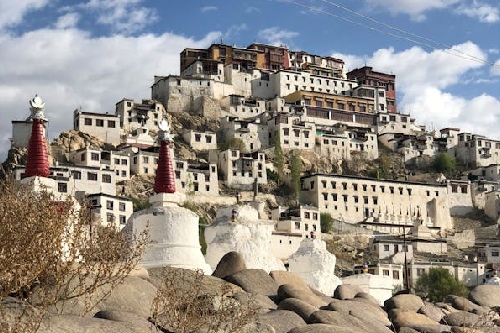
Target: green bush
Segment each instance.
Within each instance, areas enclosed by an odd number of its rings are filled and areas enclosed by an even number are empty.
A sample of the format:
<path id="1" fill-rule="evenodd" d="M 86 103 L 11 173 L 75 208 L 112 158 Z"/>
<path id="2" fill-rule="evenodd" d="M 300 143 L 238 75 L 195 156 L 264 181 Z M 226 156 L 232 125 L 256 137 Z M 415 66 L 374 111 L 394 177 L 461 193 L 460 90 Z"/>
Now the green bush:
<path id="1" fill-rule="evenodd" d="M 332 228 L 334 220 L 330 213 L 327 213 L 325 212 L 320 214 L 320 222 L 321 232 L 324 233 L 328 233 Z"/>
<path id="2" fill-rule="evenodd" d="M 451 295 L 462 296 L 466 297 L 468 294 L 467 286 L 462 282 L 456 279 L 446 268 L 437 267 L 435 268 L 430 268 L 428 272 L 424 272 L 419 278 L 416 283 L 415 292 L 421 297 L 429 300 L 433 302 L 438 302 L 443 301 L 446 296 Z"/>

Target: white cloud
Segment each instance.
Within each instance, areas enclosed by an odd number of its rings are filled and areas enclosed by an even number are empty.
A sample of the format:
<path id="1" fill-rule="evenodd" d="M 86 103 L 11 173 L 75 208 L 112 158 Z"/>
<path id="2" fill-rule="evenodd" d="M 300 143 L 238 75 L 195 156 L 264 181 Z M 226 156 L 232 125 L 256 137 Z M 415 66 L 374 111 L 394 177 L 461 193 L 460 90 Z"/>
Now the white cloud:
<path id="1" fill-rule="evenodd" d="M 491 74 L 494 75 L 499 75 L 500 77 L 500 59 L 499 59 L 494 63 L 494 67 L 493 65 L 491 69 Z"/>
<path id="2" fill-rule="evenodd" d="M 499 8 L 491 6 L 488 4 L 483 3 L 474 0 L 471 4 L 463 4 L 458 7 L 455 11 L 456 13 L 464 15 L 473 18 L 477 18 L 480 22 L 487 23 L 495 23 L 500 21 L 500 12 Z"/>
<path id="3" fill-rule="evenodd" d="M 158 17 L 154 9 L 138 6 L 144 0 L 91 0 L 86 3 L 78 6 L 91 11 L 97 13 L 97 23 L 110 26 L 115 32 L 123 34 L 129 34 L 142 31 L 146 26 L 158 20 Z"/>
<path id="4" fill-rule="evenodd" d="M 289 44 L 290 40 L 300 35 L 298 34 L 300 33 L 287 30 L 280 30 L 277 26 L 258 31 L 258 38 L 264 41 L 264 43 L 268 43 L 274 45 Z"/>
<path id="5" fill-rule="evenodd" d="M 224 38 L 229 40 L 230 43 L 230 39 L 239 36 L 240 32 L 248 29 L 247 25 L 244 23 L 242 23 L 242 24 L 230 26 L 224 35 Z"/>
<path id="6" fill-rule="evenodd" d="M 50 122 L 48 130 L 50 138 L 58 136 L 60 132 L 72 128 L 72 111 L 81 106 L 85 111 L 100 112 L 114 112 L 115 103 L 125 97 L 136 99 L 150 98 L 150 88 L 154 75 L 166 75 L 179 73 L 179 54 L 185 47 L 206 48 L 212 41 L 220 38 L 221 33 L 217 32 L 208 33 L 202 40 L 196 40 L 168 33 L 157 35 L 150 34 L 134 37 L 119 35 L 97 38 L 92 37 L 87 32 L 75 29 L 58 30 L 54 29 L 41 29 L 18 36 L 0 35 L 0 64 L 0 78 L 0 108 L 2 116 L 6 121 L 0 122 L 0 160 L 4 160 L 9 144 L 8 138 L 11 134 L 11 120 L 23 120 L 29 115 L 28 100 L 38 93 L 46 103 L 46 114 Z"/>
<path id="7" fill-rule="evenodd" d="M 42 8 L 48 4 L 50 0 L 6 0 L 0 2 L 0 31 L 4 28 L 12 26 L 17 24 L 21 22 L 23 18 L 30 10 L 34 10 Z"/>
<path id="8" fill-rule="evenodd" d="M 500 120 L 500 99 L 485 94 L 469 99 L 453 95 L 448 90 L 458 84 L 473 84 L 486 79 L 482 77 L 478 80 L 466 80 L 465 76 L 473 75 L 479 69 L 484 69 L 484 64 L 451 55 L 458 54 L 462 57 L 466 54 L 482 59 L 486 59 L 486 53 L 473 43 L 467 42 L 446 50 L 437 50 L 428 52 L 418 47 L 414 47 L 397 53 L 392 49 L 379 49 L 371 55 L 361 56 L 334 54 L 332 56 L 343 59 L 346 63 L 347 68 L 352 69 L 366 65 L 371 66 L 377 71 L 396 74 L 396 87 L 398 94 L 398 107 L 401 112 L 409 113 L 416 119 L 417 123 L 438 129 L 445 127 L 458 127 L 465 131 L 486 135 L 492 138 L 500 139 L 497 128 Z M 457 49 L 464 53 L 456 53 Z"/>
<path id="9" fill-rule="evenodd" d="M 248 13 L 253 13 L 260 12 L 260 8 L 251 6 L 248 6 L 245 11 Z"/>
<path id="10" fill-rule="evenodd" d="M 216 11 L 218 8 L 214 6 L 205 6 L 203 7 L 199 10 L 203 13 L 210 11 Z"/>
<path id="11" fill-rule="evenodd" d="M 56 23 L 55 22 L 55 27 L 58 29 L 64 29 L 77 27 L 76 26 L 80 18 L 80 14 L 73 12 L 71 12 L 59 17 Z"/>
<path id="12" fill-rule="evenodd" d="M 378 9 L 388 10 L 392 15 L 401 14 L 407 14 L 415 21 L 421 21 L 425 20 L 425 12 L 432 10 L 446 8 L 459 2 L 461 0 L 400 0 L 396 1 L 390 0 L 365 0 L 365 4 L 368 6 L 369 10 Z"/>

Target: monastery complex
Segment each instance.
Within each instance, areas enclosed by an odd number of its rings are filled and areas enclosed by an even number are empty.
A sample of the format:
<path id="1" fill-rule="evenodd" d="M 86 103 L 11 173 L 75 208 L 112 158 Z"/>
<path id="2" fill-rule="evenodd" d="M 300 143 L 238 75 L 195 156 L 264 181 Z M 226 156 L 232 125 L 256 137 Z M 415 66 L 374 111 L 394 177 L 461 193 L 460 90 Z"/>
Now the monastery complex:
<path id="1" fill-rule="evenodd" d="M 50 178 L 56 193 L 87 199 L 91 204 L 95 223 L 114 225 L 118 229 L 142 229 L 149 220 L 158 236 L 156 250 L 147 254 L 144 266 L 167 265 L 189 267 L 189 262 L 209 273 L 223 254 L 238 244 L 238 230 L 232 229 L 241 218 L 250 234 L 257 235 L 267 252 L 258 254 L 254 258 L 274 257 L 290 269 L 303 273 L 306 253 L 321 253 L 312 269 L 319 270 L 336 263 L 322 249 L 320 223 L 321 213 L 329 213 L 342 227 L 360 230 L 370 236 L 369 250 L 376 254 L 377 262 L 369 262 L 368 273 L 389 282 L 391 288 L 403 287 L 405 274 L 413 284 L 420 274 L 436 263 L 420 260 L 417 254 L 423 253 L 446 258 L 450 236 L 455 235 L 455 218 L 481 210 L 492 220 L 498 220 L 500 213 L 500 142 L 455 128 L 429 131 L 410 115 L 397 110 L 396 75 L 379 72 L 368 66 L 347 71 L 342 59 L 290 50 L 286 47 L 254 43 L 245 48 L 213 43 L 206 49 L 184 49 L 180 55 L 180 75 L 154 76 L 149 98 L 137 101 L 126 98 L 116 102 L 114 114 L 74 109 L 72 130 L 96 138 L 100 145 L 73 146 L 70 141 L 67 150 L 51 145 L 48 151 L 45 142 L 50 105 L 45 115 L 34 112 L 25 120 L 12 120 L 12 149 L 28 148 L 27 164 L 13 167 L 13 177 L 18 180 L 35 176 Z M 382 149 L 397 154 L 404 165 L 446 153 L 467 167 L 467 174 L 456 178 L 442 178 L 432 183 L 413 181 L 408 174 L 405 180 L 363 177 L 344 174 L 341 166 L 343 161 L 379 159 Z M 270 183 L 269 172 L 276 172 L 273 151 L 277 144 L 285 152 L 314 153 L 327 159 L 339 172 L 328 174 L 312 171 L 302 174 L 297 206 L 264 207 L 265 197 L 258 189 Z M 500 263 L 500 241 L 497 234 L 492 234 L 487 242 L 472 242 L 473 256 L 458 262 L 444 262 L 440 264 L 470 286 L 484 283 L 493 273 L 493 268 Z M 181 207 L 185 201 L 226 206 L 209 233 L 209 268 L 198 248 L 198 218 Z M 123 194 L 134 176 L 150 176 L 156 179 L 151 209 L 133 213 L 132 200 Z M 182 114 L 218 122 L 218 129 L 185 124 L 180 128 L 170 129 L 171 119 Z M 197 154 L 197 159 L 184 159 L 176 156 L 176 146 L 164 142 L 182 142 Z M 237 149 L 223 145 L 237 138 L 245 145 Z M 41 98 L 36 97 L 30 102 L 40 109 Z M 354 274 L 363 272 L 361 265 L 352 268 Z M 246 249 L 256 249 L 255 243 L 248 243 Z M 189 248 L 190 254 L 183 253 L 181 248 Z M 185 222 L 190 227 L 183 228 L 179 221 Z M 331 279 L 336 278 L 333 273 L 324 275 Z"/>

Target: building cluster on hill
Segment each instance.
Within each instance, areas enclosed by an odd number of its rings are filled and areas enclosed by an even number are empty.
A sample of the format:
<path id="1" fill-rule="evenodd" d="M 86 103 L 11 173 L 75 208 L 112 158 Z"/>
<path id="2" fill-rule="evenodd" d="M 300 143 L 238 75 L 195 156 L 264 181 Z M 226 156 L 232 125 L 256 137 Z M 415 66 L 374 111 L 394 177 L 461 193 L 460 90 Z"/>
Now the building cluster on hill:
<path id="1" fill-rule="evenodd" d="M 124 226 L 132 213 L 132 203 L 121 191 L 133 175 L 151 176 L 156 173 L 159 149 L 156 138 L 159 122 L 168 115 L 183 113 L 220 121 L 220 131 L 185 128 L 176 137 L 207 158 L 194 160 L 173 159 L 176 188 L 181 192 L 209 201 L 220 195 L 219 180 L 237 191 L 251 190 L 258 184 L 267 184 L 267 170 L 273 168 L 264 151 L 278 144 L 285 150 L 309 151 L 328 158 L 333 163 L 359 156 L 371 160 L 378 159 L 380 145 L 401 155 L 403 164 L 425 156 L 432 157 L 444 151 L 468 166 L 470 173 L 467 179 L 445 180 L 435 184 L 349 176 L 340 174 L 308 174 L 301 178 L 300 207 L 279 207 L 268 218 L 275 221 L 273 248 L 284 260 L 297 249 L 301 239 L 320 232 L 320 213 L 330 213 L 336 220 L 361 226 L 376 234 L 387 234 L 393 237 L 375 237 L 370 245 L 378 254 L 379 264 L 369 269 L 375 274 L 392 277 L 395 285 L 402 285 L 403 271 L 401 252 L 410 262 L 413 251 L 442 255 L 447 251 L 446 234 L 454 228 L 452 216 L 463 216 L 477 209 L 483 209 L 490 218 L 498 219 L 500 212 L 500 141 L 450 128 L 429 132 L 409 115 L 398 111 L 396 100 L 396 75 L 378 72 L 367 66 L 347 72 L 343 60 L 290 50 L 286 47 L 254 43 L 245 48 L 216 43 L 205 49 L 184 49 L 180 55 L 180 75 L 155 76 L 151 89 L 151 98 L 138 102 L 125 98 L 117 102 L 115 113 L 99 113 L 75 110 L 73 114 L 73 129 L 100 139 L 106 148 L 87 146 L 74 150 L 53 150 L 50 174 L 57 184 L 57 192 L 88 197 L 101 222 Z M 477 284 L 488 276 L 487 265 L 477 262 L 470 265 L 449 264 L 457 277 L 466 278 L 469 284 Z M 21 121 L 12 121 L 12 148 L 28 147 L 32 118 Z M 500 244 L 493 241 L 480 249 L 491 265 L 500 263 Z M 241 138 L 245 149 L 218 149 L 218 143 Z M 413 262 L 409 274 L 414 279 L 433 263 Z M 20 165 L 14 169 L 14 176 L 21 180 L 26 174 L 26 166 Z M 409 234 L 404 244 L 398 235 Z"/>

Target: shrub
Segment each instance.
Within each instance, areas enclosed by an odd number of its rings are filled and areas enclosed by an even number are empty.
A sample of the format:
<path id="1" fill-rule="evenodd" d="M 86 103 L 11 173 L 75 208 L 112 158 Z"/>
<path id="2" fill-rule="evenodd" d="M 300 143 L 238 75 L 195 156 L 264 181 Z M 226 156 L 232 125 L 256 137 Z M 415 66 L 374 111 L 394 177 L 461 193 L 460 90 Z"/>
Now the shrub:
<path id="1" fill-rule="evenodd" d="M 417 280 L 415 290 L 418 295 L 433 302 L 443 301 L 444 298 L 449 295 L 464 296 L 468 296 L 468 290 L 465 284 L 454 277 L 446 268 L 437 267 L 435 268 L 430 268 L 428 272 L 424 272 Z"/>
<path id="2" fill-rule="evenodd" d="M 327 233 L 331 231 L 334 222 L 334 218 L 330 215 L 332 214 L 325 212 L 320 214 L 320 220 L 321 232 L 323 233 Z"/>
<path id="3" fill-rule="evenodd" d="M 202 331 L 207 333 L 218 332 L 237 332 L 255 319 L 256 311 L 251 299 L 246 303 L 241 303 L 231 296 L 232 290 L 228 283 L 223 283 L 215 293 L 206 293 L 202 292 L 204 272 L 173 268 L 165 268 L 161 275 L 157 295 L 153 301 L 151 321 L 158 328 L 178 333 L 185 333 Z"/>
<path id="4" fill-rule="evenodd" d="M 92 227 L 90 211 L 84 203 L 79 203 L 72 198 L 62 199 L 45 190 L 33 191 L 29 188 L 15 183 L 9 179 L 0 183 L 0 226 L 0 299 L 0 331 L 29 333 L 37 331 L 43 317 L 47 315 L 49 307 L 61 310 L 69 299 L 82 298 L 86 306 L 85 311 L 89 311 L 109 294 L 113 288 L 123 280 L 138 262 L 146 244 L 146 236 L 142 235 L 136 239 L 138 245 L 132 248 L 125 237 L 113 227 Z"/>

